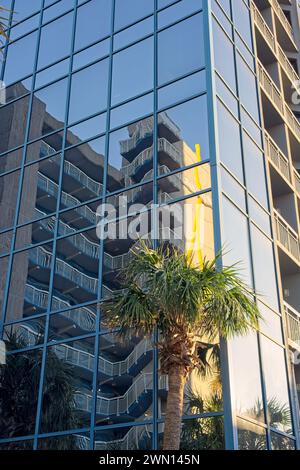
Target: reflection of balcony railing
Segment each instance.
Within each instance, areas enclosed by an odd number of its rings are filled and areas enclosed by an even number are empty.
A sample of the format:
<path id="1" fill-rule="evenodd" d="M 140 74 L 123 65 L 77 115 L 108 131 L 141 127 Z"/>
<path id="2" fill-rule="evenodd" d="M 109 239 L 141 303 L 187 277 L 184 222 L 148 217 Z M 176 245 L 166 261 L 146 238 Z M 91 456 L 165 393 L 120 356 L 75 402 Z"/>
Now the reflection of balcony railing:
<path id="1" fill-rule="evenodd" d="M 300 250 L 299 239 L 297 234 L 277 211 L 274 211 L 274 216 L 276 231 L 277 239 L 284 248 L 295 258 L 300 262 Z"/>
<path id="2" fill-rule="evenodd" d="M 138 402 L 142 395 L 153 390 L 153 373 L 144 373 L 139 375 L 125 393 L 124 395 L 111 398 L 106 398 L 99 395 L 97 399 L 96 412 L 101 415 L 110 416 L 116 416 L 127 413 L 132 405 Z M 91 412 L 92 408 L 92 396 L 85 393 L 78 392 L 75 395 L 76 406 L 82 411 Z M 159 390 L 167 390 L 167 376 L 161 376 L 159 379 Z"/>
<path id="3" fill-rule="evenodd" d="M 289 164 L 288 160 L 275 142 L 267 132 L 265 133 L 266 149 L 266 153 L 269 159 L 273 162 L 275 166 L 284 177 L 290 182 L 292 181 L 291 176 Z"/>
<path id="4" fill-rule="evenodd" d="M 111 377 L 120 376 L 129 373 L 130 369 L 135 365 L 142 356 L 152 349 L 152 344 L 150 340 L 144 339 L 139 342 L 128 356 L 124 360 L 117 362 L 112 362 L 102 357 L 99 358 L 98 365 L 99 372 Z M 73 365 L 93 371 L 94 355 L 86 351 L 81 350 L 64 344 L 54 346 L 57 356 Z"/>
<path id="5" fill-rule="evenodd" d="M 68 319 L 73 323 L 77 324 L 81 328 L 86 331 L 93 331 L 95 328 L 95 313 L 87 307 L 79 307 L 81 308 L 65 311 L 59 314 Z M 26 284 L 25 291 L 25 300 L 33 305 L 46 310 L 48 306 L 49 293 L 29 284 Z M 55 296 L 52 296 L 52 302 L 51 307 L 53 311 L 58 311 L 67 307 L 72 307 L 67 301 L 62 300 Z"/>
<path id="6" fill-rule="evenodd" d="M 267 24 L 265 20 L 258 9 L 254 3 L 255 2 L 251 2 L 252 16 L 253 14 L 254 21 L 260 32 L 274 53 L 276 53 L 276 45 L 275 38 L 271 30 Z"/>
<path id="7" fill-rule="evenodd" d="M 300 176 L 297 170 L 294 170 L 295 187 L 296 190 L 299 195 L 300 193 Z"/>
<path id="8" fill-rule="evenodd" d="M 299 345 L 300 348 L 300 313 L 298 312 L 287 303 L 285 301 L 284 306 L 286 317 L 287 322 L 288 338 Z"/>

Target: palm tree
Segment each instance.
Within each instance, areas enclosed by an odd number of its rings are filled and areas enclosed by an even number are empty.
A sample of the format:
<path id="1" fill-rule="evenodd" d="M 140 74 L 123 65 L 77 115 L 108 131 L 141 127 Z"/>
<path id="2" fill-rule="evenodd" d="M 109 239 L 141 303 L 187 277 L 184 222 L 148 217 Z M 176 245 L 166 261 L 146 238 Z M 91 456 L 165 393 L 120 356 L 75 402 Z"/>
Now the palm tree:
<path id="1" fill-rule="evenodd" d="M 7 38 L 6 30 L 7 26 L 7 22 L 8 20 L 6 17 L 2 16 L 6 12 L 8 12 L 8 10 L 3 7 L 0 6 L 0 47 Z"/>
<path id="2" fill-rule="evenodd" d="M 0 366 L 0 414 L 2 418 L 0 422 L 0 435 L 10 437 L 30 435 L 34 432 L 40 375 L 40 367 L 42 359 L 42 349 L 33 349 L 7 356 L 6 364 Z M 74 395 L 76 390 L 74 381 L 72 368 L 60 358 L 49 348 L 47 355 L 47 366 L 45 372 L 44 390 L 43 397 L 41 432 L 48 432 L 54 430 L 75 429 L 79 423 L 75 413 L 75 402 Z M 41 441 L 41 448 L 61 450 L 77 449 L 77 440 L 72 436 Z M 14 351 L 25 348 L 29 345 L 22 337 L 21 333 L 13 332 L 7 335 L 6 347 L 8 351 Z M 16 444 L 11 443 L 9 448 L 13 450 Z"/>
<path id="3" fill-rule="evenodd" d="M 183 407 L 184 388 L 189 374 L 195 367 L 202 371 L 207 368 L 209 355 L 211 360 L 217 360 L 216 341 L 219 335 L 226 338 L 247 333 L 250 329 L 258 326 L 259 312 L 249 289 L 238 277 L 237 267 L 233 266 L 216 269 L 221 254 L 211 261 L 204 260 L 199 267 L 193 261 L 192 257 L 170 247 L 154 249 L 143 243 L 138 250 L 132 251 L 132 256 L 127 268 L 123 272 L 122 283 L 126 289 L 121 291 L 103 303 L 104 316 L 111 327 L 118 327 L 122 336 L 133 330 L 136 334 L 150 334 L 156 327 L 162 339 L 158 342 L 161 361 L 161 371 L 168 375 L 169 392 L 168 393 L 163 446 L 165 450 L 178 450 L 180 445 L 181 423 Z"/>

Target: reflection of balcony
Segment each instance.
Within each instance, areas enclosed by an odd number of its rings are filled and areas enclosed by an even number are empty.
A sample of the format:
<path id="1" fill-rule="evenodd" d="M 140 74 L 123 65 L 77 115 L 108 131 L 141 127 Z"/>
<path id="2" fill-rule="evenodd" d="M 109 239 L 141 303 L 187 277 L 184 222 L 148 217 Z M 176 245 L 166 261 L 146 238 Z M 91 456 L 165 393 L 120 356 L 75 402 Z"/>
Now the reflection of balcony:
<path id="1" fill-rule="evenodd" d="M 153 373 L 144 373 L 139 375 L 125 393 L 121 396 L 111 398 L 107 398 L 100 396 L 97 397 L 96 413 L 105 417 L 118 416 L 128 413 L 134 406 L 138 405 L 139 401 L 144 400 L 144 404 L 147 405 L 145 398 L 148 392 L 152 392 L 153 388 Z M 81 410 L 90 413 L 92 409 L 92 403 L 93 397 L 88 394 L 79 392 L 75 394 L 76 407 Z M 160 376 L 159 381 L 159 390 L 167 390 L 167 376 Z M 149 395 L 149 399 L 151 399 L 150 394 Z"/>
<path id="2" fill-rule="evenodd" d="M 129 374 L 132 368 L 137 364 L 141 357 L 145 355 L 152 350 L 152 344 L 150 340 L 144 339 L 137 344 L 129 355 L 124 360 L 116 362 L 112 362 L 102 357 L 99 358 L 98 367 L 99 372 L 110 377 L 114 377 Z M 54 346 L 55 351 L 59 358 L 75 366 L 93 371 L 94 355 L 85 351 L 63 344 Z"/>
<path id="3" fill-rule="evenodd" d="M 278 171 L 291 183 L 292 181 L 289 164 L 288 160 L 275 142 L 267 132 L 265 132 L 265 141 L 266 145 L 265 149 L 267 157 L 270 159 Z"/>
<path id="4" fill-rule="evenodd" d="M 277 240 L 294 259 L 295 257 L 297 261 L 300 262 L 300 247 L 298 234 L 294 231 L 281 215 L 276 211 L 274 211 L 274 216 L 276 231 Z"/>
<path id="5" fill-rule="evenodd" d="M 87 307 L 79 307 L 81 308 L 65 311 L 59 314 L 67 319 L 76 324 L 85 331 L 93 331 L 95 328 L 95 321 L 96 323 L 95 313 Z M 26 283 L 25 292 L 25 301 L 30 304 L 41 309 L 47 310 L 49 298 L 49 293 L 36 287 Z M 52 311 L 58 311 L 72 306 L 68 302 L 61 299 L 55 296 L 52 296 Z"/>
<path id="6" fill-rule="evenodd" d="M 300 349 L 300 313 L 288 304 L 289 303 L 284 302 L 284 308 L 286 316 L 288 339 L 297 344 Z"/>

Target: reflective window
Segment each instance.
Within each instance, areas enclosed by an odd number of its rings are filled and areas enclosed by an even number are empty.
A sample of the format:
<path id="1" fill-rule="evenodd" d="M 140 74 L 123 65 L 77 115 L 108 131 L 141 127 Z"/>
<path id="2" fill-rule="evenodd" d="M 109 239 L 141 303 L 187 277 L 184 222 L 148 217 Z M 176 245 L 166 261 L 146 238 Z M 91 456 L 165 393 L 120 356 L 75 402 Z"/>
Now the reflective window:
<path id="1" fill-rule="evenodd" d="M 202 161 L 210 158 L 209 149 L 208 126 L 207 108 L 206 95 L 183 104 L 169 109 L 158 114 L 158 158 L 159 166 L 164 168 L 167 171 L 186 166 Z"/>
<path id="2" fill-rule="evenodd" d="M 116 50 L 123 47 L 144 37 L 153 32 L 153 17 L 150 17 L 118 33 L 114 36 L 114 40 L 113 42 L 115 51 Z"/>
<path id="3" fill-rule="evenodd" d="M 271 438 L 272 450 L 295 450 L 295 441 L 293 440 L 278 434 L 271 432 Z"/>
<path id="4" fill-rule="evenodd" d="M 20 171 L 16 171 L 0 177 L 0 209 L 1 213 L 0 222 L 0 226 L 1 230 L 12 227 L 15 220 L 17 200 L 18 194 L 20 175 Z"/>
<path id="5" fill-rule="evenodd" d="M 73 14 L 72 12 L 42 27 L 40 42 L 38 62 L 38 68 L 41 68 L 62 58 L 70 54 L 71 44 L 71 38 L 73 18 Z"/>
<path id="6" fill-rule="evenodd" d="M 238 436 L 239 450 L 267 450 L 266 430 L 262 427 L 256 425 L 250 422 L 242 420 L 243 419 L 238 419 Z"/>
<path id="7" fill-rule="evenodd" d="M 75 44 L 75 50 L 80 49 L 106 36 L 110 33 L 111 25 L 111 16 L 112 4 L 111 0 L 91 0 L 90 2 L 86 3 L 78 8 L 77 13 Z"/>
<path id="8" fill-rule="evenodd" d="M 55 3 L 51 6 L 43 11 L 43 21 L 44 23 L 51 20 L 65 12 L 73 8 L 73 4 L 72 1 L 68 0 L 59 0 L 59 1 Z"/>
<path id="9" fill-rule="evenodd" d="M 122 0 L 116 0 L 115 13 L 115 18 L 114 23 L 115 31 L 134 22 L 143 17 L 153 13 L 154 9 L 154 0 L 128 0 L 125 2 Z"/>
<path id="10" fill-rule="evenodd" d="M 153 111 L 153 94 L 149 92 L 149 94 L 118 107 L 114 108 L 111 112 L 110 126 L 112 129 L 121 125 L 127 122 L 129 122 L 148 114 L 151 114 Z"/>
<path id="11" fill-rule="evenodd" d="M 64 79 L 39 90 L 34 93 L 30 124 L 30 139 L 34 139 L 43 135 L 61 128 L 64 126 L 66 107 L 67 90 L 68 80 Z"/>
<path id="12" fill-rule="evenodd" d="M 15 0 L 14 5 L 14 21 L 18 22 L 25 18 L 29 16 L 33 13 L 39 11 L 41 7 L 41 0 L 28 0 L 24 2 L 24 0 Z"/>
<path id="13" fill-rule="evenodd" d="M 248 201 L 249 205 L 249 214 L 250 216 L 253 220 L 267 235 L 271 236 L 271 222 L 269 214 L 250 196 Z"/>
<path id="14" fill-rule="evenodd" d="M 49 292 L 50 274 L 52 262 L 52 244 L 46 244 L 32 249 L 20 252 L 14 255 L 13 260 L 12 270 L 6 317 L 6 321 L 18 320 L 24 317 L 46 312 L 49 301 Z"/>
<path id="15" fill-rule="evenodd" d="M 37 31 L 30 34 L 9 45 L 8 48 L 7 57 L 5 66 L 4 81 L 7 85 L 18 81 L 22 78 L 32 73 L 34 65 L 35 60 L 37 37 Z"/>
<path id="16" fill-rule="evenodd" d="M 94 357 L 94 338 L 88 338 L 88 339 L 60 344 L 48 347 L 45 372 L 40 433 L 60 431 L 85 427 L 90 426 L 90 422 L 92 407 L 92 376 Z"/>
<path id="17" fill-rule="evenodd" d="M 250 13 L 249 9 L 243 1 L 238 3 L 234 1 L 232 2 L 233 12 L 233 20 L 235 24 L 235 27 L 240 33 L 250 49 L 252 49 L 252 35 L 251 24 Z"/>
<path id="18" fill-rule="evenodd" d="M 73 74 L 72 78 L 69 111 L 69 123 L 75 122 L 102 110 L 107 107 L 108 75 L 108 60 L 104 60 Z"/>
<path id="19" fill-rule="evenodd" d="M 259 302 L 259 309 L 262 316 L 260 323 L 260 330 L 267 335 L 280 343 L 283 343 L 282 330 L 281 321 L 281 317 L 266 306 L 261 302 Z"/>
<path id="20" fill-rule="evenodd" d="M 114 55 L 113 60 L 112 94 L 112 105 L 116 104 L 139 94 L 153 88 L 153 38 L 150 38 Z"/>
<path id="21" fill-rule="evenodd" d="M 120 427 L 108 431 L 106 430 L 99 430 L 95 432 L 94 451 L 106 451 L 107 449 L 118 450 L 146 450 L 152 448 L 152 443 L 153 425 L 147 425 Z"/>
<path id="22" fill-rule="evenodd" d="M 158 81 L 160 85 L 190 72 L 205 65 L 204 50 L 203 43 L 204 45 L 202 15 L 199 14 L 163 31 L 158 34 Z"/>
<path id="23" fill-rule="evenodd" d="M 225 197 L 223 197 L 222 214 L 224 234 L 223 244 L 225 245 L 225 250 L 224 259 L 226 264 L 229 265 L 239 263 L 238 269 L 239 268 L 241 276 L 250 287 L 252 285 L 250 249 L 249 238 L 249 232 L 247 218 Z M 239 231 L 236 230 L 236 226 L 237 222 L 239 227 Z"/>
<path id="24" fill-rule="evenodd" d="M 176 3 L 170 7 L 164 10 L 158 14 L 158 28 L 162 28 L 168 25 L 202 8 L 202 0 L 183 0 Z"/>
<path id="25" fill-rule="evenodd" d="M 260 372 L 260 367 L 258 351 L 257 336 L 254 332 L 246 336 L 234 338 L 230 343 L 231 355 L 233 363 L 232 369 L 234 376 L 234 385 L 235 407 L 237 415 L 247 417 L 257 421 L 264 421 L 264 409 L 262 395 Z"/>
<path id="26" fill-rule="evenodd" d="M 216 69 L 227 83 L 230 87 L 235 94 L 236 92 L 235 64 L 234 57 L 234 48 L 232 43 L 228 37 L 223 30 L 216 21 L 213 21 L 214 52 L 215 65 Z"/>
<path id="27" fill-rule="evenodd" d="M 262 335 L 261 340 L 262 354 L 267 397 L 269 421 L 272 427 L 288 433 L 292 433 L 292 427 L 287 380 L 286 367 L 284 354 L 284 350 Z"/>
<path id="28" fill-rule="evenodd" d="M 237 68 L 239 87 L 239 96 L 242 103 L 254 119 L 259 123 L 258 99 L 257 92 L 256 77 L 245 62 L 241 57 L 240 54 L 237 54 Z"/>
<path id="29" fill-rule="evenodd" d="M 261 203 L 264 207 L 268 208 L 268 202 L 265 170 L 263 153 L 259 149 L 252 140 L 251 140 L 244 131 L 243 136 L 244 159 L 246 178 L 246 185 L 248 189 Z"/>
<path id="30" fill-rule="evenodd" d="M 197 94 L 206 90 L 206 71 L 201 71 L 190 76 L 186 78 L 179 80 L 172 84 L 166 86 L 158 90 L 158 109 L 163 108 L 171 105 L 179 101 Z"/>
<path id="31" fill-rule="evenodd" d="M 9 36 L 10 37 L 10 41 L 14 40 L 23 35 L 31 31 L 39 26 L 39 22 L 40 18 L 38 13 L 36 15 L 23 22 L 16 25 L 11 28 Z"/>
<path id="32" fill-rule="evenodd" d="M 219 100 L 218 99 L 217 104 L 218 126 L 220 160 L 238 177 L 243 184 L 243 169 L 241 149 L 241 143 L 240 126 L 239 124 Z"/>
<path id="33" fill-rule="evenodd" d="M 96 116 L 92 118 L 82 122 L 76 125 L 69 127 L 67 131 L 66 142 L 66 147 L 74 145 L 106 131 L 106 113 L 101 114 Z M 93 140 L 90 144 L 96 151 Z"/>
<path id="34" fill-rule="evenodd" d="M 69 59 L 66 59 L 62 61 L 38 73 L 37 74 L 35 80 L 35 88 L 38 88 L 45 85 L 50 82 L 62 76 L 67 74 L 69 69 Z"/>
<path id="35" fill-rule="evenodd" d="M 251 233 L 253 258 L 254 268 L 255 286 L 258 293 L 262 296 L 264 301 L 268 303 L 276 310 L 278 310 L 278 302 L 277 285 L 275 273 L 274 255 L 273 254 L 272 242 L 255 227 L 252 224 Z"/>
<path id="36" fill-rule="evenodd" d="M 27 121 L 27 117 L 29 102 L 29 98 L 28 96 L 0 108 L 1 133 L 0 146 L 1 152 L 5 152 L 24 143 Z M 15 159 L 15 161 L 21 162 L 21 156 L 19 152 L 9 154 Z M 9 155 L 6 163 L 13 166 L 13 162 L 9 163 Z M 2 159 L 1 168 L 3 168 L 4 162 Z M 8 171 L 11 168 L 7 168 Z"/>
<path id="37" fill-rule="evenodd" d="M 38 440 L 38 450 L 45 450 L 64 451 L 68 450 L 72 451 L 81 450 L 88 450 L 90 445 L 90 433 L 81 432 L 77 434 L 73 434 L 59 435 L 41 439 Z"/>
<path id="38" fill-rule="evenodd" d="M 225 449 L 225 444 L 223 424 L 223 417 L 208 417 L 210 418 L 196 419 L 183 421 L 180 448 L 191 451 L 212 450 L 220 450 Z"/>
<path id="39" fill-rule="evenodd" d="M 222 191 L 232 199 L 237 205 L 240 209 L 246 212 L 246 200 L 245 191 L 241 185 L 237 181 L 225 168 L 221 167 L 221 169 Z"/>
<path id="40" fill-rule="evenodd" d="M 62 311 L 62 312 L 53 314 L 50 316 L 49 331 L 49 337 L 51 341 L 60 340 L 66 340 L 83 335 L 91 334 L 95 331 L 97 314 L 99 310 L 96 305 L 90 305 L 88 306 L 80 307 Z M 54 311 L 68 308 L 69 304 L 67 300 L 56 295 L 53 295 L 51 309 Z M 86 355 L 87 363 L 90 363 L 89 370 L 93 359 L 90 354 Z M 77 238 L 83 240 L 87 239 L 84 233 L 80 233 Z"/>
<path id="41" fill-rule="evenodd" d="M 78 53 L 73 56 L 73 70 L 80 68 L 87 64 L 103 57 L 109 54 L 109 42 L 110 44 L 109 38 L 105 40 L 100 42 Z"/>

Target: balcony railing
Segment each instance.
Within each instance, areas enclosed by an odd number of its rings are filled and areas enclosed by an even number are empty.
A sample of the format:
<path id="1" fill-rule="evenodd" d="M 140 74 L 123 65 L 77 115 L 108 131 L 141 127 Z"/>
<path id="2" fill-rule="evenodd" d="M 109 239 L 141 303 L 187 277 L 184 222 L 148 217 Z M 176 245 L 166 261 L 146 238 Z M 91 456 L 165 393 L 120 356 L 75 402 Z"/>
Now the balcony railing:
<path id="1" fill-rule="evenodd" d="M 285 113 L 284 112 L 284 103 L 282 95 L 280 91 L 277 87 L 273 80 L 266 70 L 262 64 L 258 60 L 258 70 L 259 80 L 261 85 L 265 92 L 270 98 L 281 114 Z"/>
<path id="2" fill-rule="evenodd" d="M 274 211 L 274 215 L 276 231 L 277 239 L 280 244 L 295 258 L 300 262 L 300 249 L 299 238 L 297 234 L 284 219 L 277 211 Z"/>
<path id="3" fill-rule="evenodd" d="M 289 163 L 286 157 L 280 149 L 275 142 L 267 132 L 265 132 L 266 152 L 267 156 L 272 162 L 281 174 L 291 183 L 292 181 Z"/>
<path id="4" fill-rule="evenodd" d="M 293 43 L 295 43 L 294 41 L 294 37 L 292 27 L 285 15 L 278 1 L 276 0 L 270 0 L 270 2 L 277 16 L 285 30 L 288 35 Z"/>
<path id="5" fill-rule="evenodd" d="M 300 346 L 300 313 L 293 308 L 287 303 L 285 301 L 284 306 L 286 317 L 288 337 L 289 339 Z"/>
<path id="6" fill-rule="evenodd" d="M 265 39 L 272 51 L 276 54 L 276 43 L 274 35 L 260 12 L 256 6 L 252 1 L 251 4 L 251 8 L 254 21 L 254 22 L 262 35 Z"/>
<path id="7" fill-rule="evenodd" d="M 295 186 L 295 188 L 298 194 L 300 194 L 300 176 L 297 170 L 294 170 Z"/>
<path id="8" fill-rule="evenodd" d="M 290 79 L 292 83 L 295 83 L 299 81 L 299 76 L 292 65 L 290 61 L 283 50 L 279 44 L 278 42 L 277 45 L 278 52 L 277 56 L 279 61 L 282 67 Z"/>
<path id="9" fill-rule="evenodd" d="M 286 104 L 280 91 L 277 87 L 273 80 L 259 60 L 258 62 L 258 75 L 260 84 L 265 93 L 266 93 L 274 105 L 282 115 L 285 119 L 291 130 L 294 134 L 296 138 L 300 141 L 300 124 L 290 107 Z"/>

